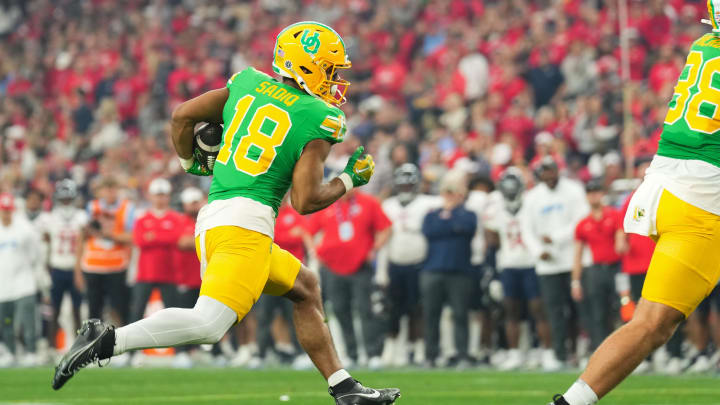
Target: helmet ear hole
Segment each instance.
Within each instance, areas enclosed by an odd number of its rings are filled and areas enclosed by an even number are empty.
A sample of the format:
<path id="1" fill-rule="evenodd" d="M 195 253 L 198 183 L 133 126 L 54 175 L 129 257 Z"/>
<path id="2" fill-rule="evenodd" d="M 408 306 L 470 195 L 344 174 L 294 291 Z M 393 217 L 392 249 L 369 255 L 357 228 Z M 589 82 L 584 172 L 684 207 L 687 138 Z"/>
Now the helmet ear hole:
<path id="1" fill-rule="evenodd" d="M 311 74 L 312 72 L 304 66 L 300 66 L 301 71 L 306 74 Z"/>

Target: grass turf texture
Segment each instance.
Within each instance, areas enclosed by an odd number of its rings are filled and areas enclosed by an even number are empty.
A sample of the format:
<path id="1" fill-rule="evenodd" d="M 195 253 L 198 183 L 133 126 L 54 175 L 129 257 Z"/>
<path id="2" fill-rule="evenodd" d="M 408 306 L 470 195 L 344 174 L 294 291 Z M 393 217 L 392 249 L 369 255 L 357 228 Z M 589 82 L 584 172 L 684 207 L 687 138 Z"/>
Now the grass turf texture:
<path id="1" fill-rule="evenodd" d="M 83 370 L 58 392 L 53 391 L 50 386 L 52 369 L 12 369 L 0 370 L 0 403 L 89 404 L 248 404 L 256 405 L 277 404 L 332 404 L 323 380 L 316 372 L 297 372 L 281 370 L 248 371 L 236 369 L 205 369 L 183 370 L 161 369 L 94 369 Z M 578 374 L 504 373 L 486 371 L 412 371 L 354 372 L 353 375 L 367 385 L 374 387 L 400 387 L 404 396 L 397 401 L 397 405 L 447 405 L 462 404 L 485 405 L 545 405 L 553 394 L 567 388 Z M 676 377 L 656 376 L 633 376 L 602 401 L 602 405 L 619 404 L 648 405 L 665 404 L 682 405 L 720 404 L 720 384 L 717 378 L 704 376 L 682 376 Z M 290 400 L 282 401 L 281 395 L 288 395 Z"/>

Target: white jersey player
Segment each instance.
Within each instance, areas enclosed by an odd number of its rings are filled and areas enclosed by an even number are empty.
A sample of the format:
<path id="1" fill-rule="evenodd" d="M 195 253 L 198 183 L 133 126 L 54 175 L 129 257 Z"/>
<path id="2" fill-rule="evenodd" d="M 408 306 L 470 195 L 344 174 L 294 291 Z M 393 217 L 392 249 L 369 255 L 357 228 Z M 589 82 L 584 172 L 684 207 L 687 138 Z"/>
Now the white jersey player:
<path id="1" fill-rule="evenodd" d="M 412 346 L 417 346 L 412 342 L 418 342 L 421 335 L 421 320 L 419 308 L 419 274 L 420 268 L 426 257 L 427 249 L 427 242 L 422 230 L 423 220 L 428 212 L 442 206 L 442 197 L 418 194 L 420 179 L 419 169 L 413 164 L 407 162 L 395 170 L 393 179 L 394 195 L 383 202 L 382 209 L 392 222 L 392 235 L 388 243 L 379 254 L 377 273 L 379 278 L 389 278 L 388 295 L 393 304 L 390 316 L 390 334 L 389 349 L 393 356 L 396 364 L 403 365 L 408 362 L 408 347 L 396 341 L 400 331 L 400 320 L 404 315 L 409 317 L 409 328 L 408 339 Z M 417 352 L 423 352 L 417 347 L 411 347 Z"/>
<path id="2" fill-rule="evenodd" d="M 522 238 L 519 215 L 523 200 L 524 184 L 520 172 L 511 168 L 504 172 L 498 184 L 498 190 L 491 194 L 489 208 L 482 216 L 487 230 L 497 233 L 499 240 L 499 246 L 496 259 L 498 270 L 531 268 L 535 267 L 535 260 Z"/>
<path id="3" fill-rule="evenodd" d="M 400 265 L 418 265 L 424 261 L 427 248 L 427 243 L 421 230 L 424 217 L 430 211 L 442 206 L 442 197 L 419 194 L 417 190 L 420 179 L 419 171 L 413 163 L 405 163 L 394 172 L 394 187 L 397 193 L 383 202 L 382 207 L 385 213 L 393 223 L 392 236 L 388 244 L 388 259 L 391 264 Z"/>
<path id="4" fill-rule="evenodd" d="M 77 196 L 77 186 L 72 180 L 66 179 L 58 182 L 56 186 L 54 207 L 50 212 L 41 214 L 37 221 L 38 225 L 49 243 L 49 264 L 52 283 L 50 292 L 53 309 L 53 319 L 50 336 L 54 336 L 57 326 L 57 320 L 61 305 L 66 292 L 70 294 L 73 306 L 73 316 L 76 330 L 80 325 L 79 310 L 82 296 L 74 285 L 73 272 L 77 258 L 77 250 L 82 231 L 89 221 L 87 213 L 73 204 Z"/>
<path id="5" fill-rule="evenodd" d="M 516 168 L 508 168 L 501 177 L 498 183 L 498 191 L 491 198 L 492 204 L 485 216 L 485 228 L 495 233 L 500 245 L 496 258 L 504 293 L 504 304 L 507 316 L 506 332 L 510 349 L 506 361 L 499 366 L 501 370 L 510 370 L 520 368 L 525 364 L 525 356 L 519 349 L 519 324 L 525 303 L 535 321 L 538 336 L 543 347 L 542 364 L 544 369 L 553 370 L 558 366 L 550 345 L 549 327 L 546 321 L 541 298 L 538 279 L 534 269 L 535 263 L 534 257 L 523 240 L 520 223 L 520 217 L 524 196 L 524 184 L 522 173 Z"/>
<path id="6" fill-rule="evenodd" d="M 38 221 L 50 241 L 49 264 L 52 269 L 73 272 L 76 262 L 76 253 L 80 235 L 83 229 L 89 222 L 87 212 L 73 205 L 77 195 L 77 186 L 71 179 L 60 180 L 56 186 L 55 199 L 55 205 L 50 212 L 42 214 Z"/>

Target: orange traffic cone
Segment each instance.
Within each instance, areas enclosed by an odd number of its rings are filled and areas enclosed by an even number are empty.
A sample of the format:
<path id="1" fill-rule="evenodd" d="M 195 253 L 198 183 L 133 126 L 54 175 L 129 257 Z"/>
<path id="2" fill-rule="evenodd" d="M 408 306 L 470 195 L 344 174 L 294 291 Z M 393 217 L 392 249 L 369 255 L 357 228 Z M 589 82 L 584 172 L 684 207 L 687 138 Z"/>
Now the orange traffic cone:
<path id="1" fill-rule="evenodd" d="M 66 348 L 67 343 L 66 338 L 66 334 L 64 330 L 62 328 L 58 327 L 58 328 L 55 335 L 55 347 L 57 348 L 58 352 L 64 352 Z"/>
<path id="2" fill-rule="evenodd" d="M 621 297 L 621 303 L 620 312 L 621 320 L 626 323 L 632 319 L 636 307 L 636 303 L 627 296 Z"/>

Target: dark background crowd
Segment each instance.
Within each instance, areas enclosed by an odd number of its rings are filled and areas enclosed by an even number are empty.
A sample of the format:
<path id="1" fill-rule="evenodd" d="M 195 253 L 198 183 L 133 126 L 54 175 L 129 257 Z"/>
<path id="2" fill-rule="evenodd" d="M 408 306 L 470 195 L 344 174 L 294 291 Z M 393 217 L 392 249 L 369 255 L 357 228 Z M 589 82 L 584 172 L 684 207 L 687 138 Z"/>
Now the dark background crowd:
<path id="1" fill-rule="evenodd" d="M 343 167 L 351 150 L 361 143 L 376 159 L 376 173 L 369 185 L 324 211 L 304 219 L 288 208 L 278 217 L 278 238 L 322 275 L 327 304 L 339 326 L 335 335 L 348 362 L 376 367 L 411 364 L 464 367 L 490 363 L 503 369 L 540 366 L 549 371 L 582 364 L 589 350 L 632 312 L 652 243 L 622 234 L 622 206 L 656 149 L 666 108 L 691 42 L 710 29 L 698 22 L 707 15 L 705 1 L 627 0 L 627 27 L 620 23 L 620 2 L 597 0 L 491 1 L 469 0 L 256 0 L 130 0 L 120 3 L 108 0 L 0 0 L 0 191 L 14 196 L 0 200 L 0 211 L 16 212 L 1 224 L 8 229 L 29 218 L 34 227 L 12 233 L 48 244 L 51 277 L 43 259 L 19 263 L 35 273 L 36 287 L 19 297 L 0 288 L 0 312 L 17 321 L 3 328 L 2 364 L 36 364 L 49 360 L 38 353 L 23 361 L 11 340 L 19 339 L 27 355 L 56 345 L 57 318 L 71 311 L 61 295 L 79 286 L 85 294 L 73 293 L 73 303 L 87 302 L 91 313 L 122 323 L 141 317 L 155 287 L 169 306 L 191 303 L 197 287 L 191 268 L 193 244 L 189 230 L 209 180 L 183 174 L 168 141 L 168 115 L 179 102 L 224 85 L 230 75 L 250 65 L 269 73 L 275 35 L 287 24 L 311 19 L 332 25 L 343 37 L 353 64 L 346 77 L 352 83 L 343 109 L 348 117 L 348 136 L 328 157 L 328 173 Z M 258 367 L 274 360 L 306 365 L 281 314 L 289 316 L 282 302 L 262 298 L 253 314 L 221 345 L 210 350 L 218 362 L 232 354 L 233 364 Z M 715 368 L 713 296 L 653 362 L 657 371 L 704 371 Z M 53 221 L 35 219 L 59 207 L 58 183 L 71 178 L 77 191 L 64 201 L 84 212 L 81 241 L 72 250 L 81 260 L 61 269 L 52 264 Z M 186 366 L 200 354 L 188 348 L 179 348 L 177 366 Z M 110 265 L 86 250 L 111 250 L 116 260 Z M 1 280 L 20 277 L 2 261 Z M 70 314 L 65 329 L 73 330 Z"/>

